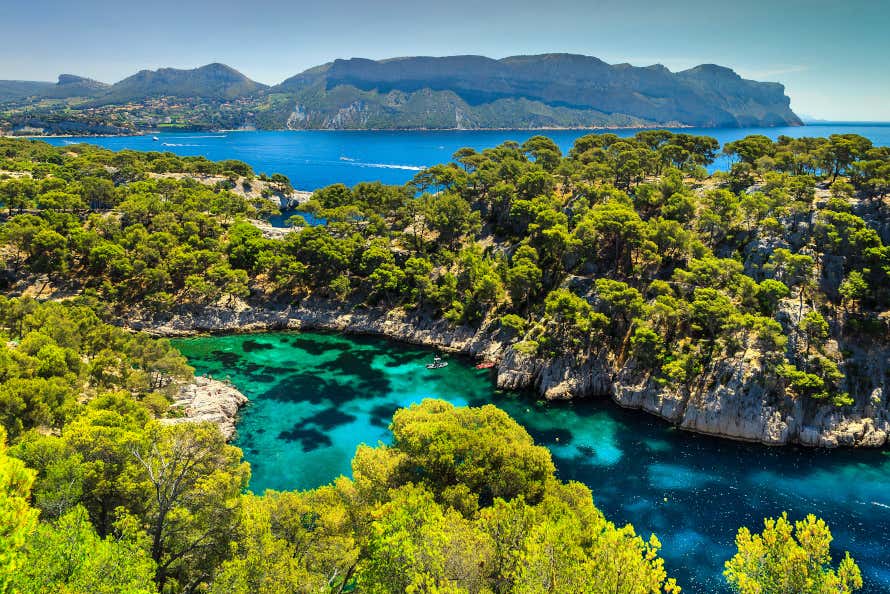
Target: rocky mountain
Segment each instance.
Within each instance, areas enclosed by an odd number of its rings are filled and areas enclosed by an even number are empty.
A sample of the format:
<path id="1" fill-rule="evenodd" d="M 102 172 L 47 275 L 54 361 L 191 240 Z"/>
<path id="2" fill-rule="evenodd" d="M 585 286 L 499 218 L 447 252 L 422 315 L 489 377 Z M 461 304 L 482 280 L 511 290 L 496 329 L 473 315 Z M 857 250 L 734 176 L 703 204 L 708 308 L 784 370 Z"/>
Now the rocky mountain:
<path id="1" fill-rule="evenodd" d="M 2 80 L 0 83 L 0 104 L 20 100 L 39 95 L 46 95 L 53 86 L 51 82 L 30 81 L 8 80 Z"/>
<path id="2" fill-rule="evenodd" d="M 35 81 L 0 81 L 0 103 L 21 100 L 60 99 L 74 97 L 87 97 L 98 96 L 108 89 L 109 85 L 91 79 L 69 74 L 61 74 L 56 83 Z"/>
<path id="3" fill-rule="evenodd" d="M 255 82 L 236 70 L 223 64 L 213 63 L 199 68 L 186 70 L 182 69 L 164 68 L 157 70 L 143 70 L 112 85 L 107 91 L 93 103 L 103 105 L 130 102 L 162 97 L 195 98 L 223 101 L 254 95 L 267 88 L 264 84 Z"/>
<path id="4" fill-rule="evenodd" d="M 255 95 L 269 87 L 252 80 L 231 67 L 217 63 L 193 69 L 164 68 L 157 70 L 143 70 L 112 85 L 70 74 L 61 74 L 56 83 L 33 81 L 0 81 L 0 102 L 29 99 L 35 100 L 46 99 L 75 98 L 91 99 L 90 106 L 144 101 L 148 99 L 165 97 L 205 99 L 223 101 Z"/>
<path id="5" fill-rule="evenodd" d="M 745 80 L 728 68 L 708 64 L 674 74 L 662 65 L 635 67 L 628 64 L 610 65 L 594 57 L 564 54 L 547 54 L 535 56 L 517 56 L 498 60 L 477 56 L 399 58 L 379 61 L 361 59 L 339 60 L 304 72 L 274 87 L 271 91 L 291 94 L 297 100 L 287 125 L 298 128 L 437 127 L 580 127 L 638 125 L 683 125 L 707 127 L 728 127 L 798 125 L 802 122 L 790 109 L 790 101 L 780 84 Z"/>
<path id="6" fill-rule="evenodd" d="M 77 125 L 116 125 L 136 132 L 174 124 L 180 128 L 254 127 L 264 129 L 412 129 L 655 127 L 660 126 L 732 127 L 801 125 L 781 84 L 746 80 L 728 68 L 706 64 L 676 74 L 661 65 L 637 67 L 626 64 L 611 65 L 593 57 L 563 53 L 493 59 L 480 56 L 412 57 L 376 61 L 358 58 L 339 60 L 310 69 L 270 88 L 225 65 L 216 63 L 190 70 L 174 69 L 144 70 L 111 85 L 69 75 L 60 75 L 58 83 L 0 81 L 0 104 L 9 108 L 0 112 L 0 128 L 40 127 L 50 123 L 54 130 Z"/>
<path id="7" fill-rule="evenodd" d="M 69 74 L 63 74 L 58 77 L 58 81 L 48 93 L 49 96 L 54 98 L 81 97 L 99 96 L 106 92 L 110 87 L 108 84 L 87 78 Z"/>

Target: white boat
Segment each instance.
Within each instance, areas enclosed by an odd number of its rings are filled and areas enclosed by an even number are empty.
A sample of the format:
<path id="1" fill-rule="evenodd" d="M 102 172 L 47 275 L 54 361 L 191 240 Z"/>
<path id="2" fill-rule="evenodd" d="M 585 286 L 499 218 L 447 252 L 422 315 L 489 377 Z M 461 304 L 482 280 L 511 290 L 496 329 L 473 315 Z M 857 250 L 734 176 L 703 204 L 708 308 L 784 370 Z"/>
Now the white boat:
<path id="1" fill-rule="evenodd" d="M 158 140 L 159 142 L 159 138 L 157 136 L 153 136 L 153 141 L 157 142 Z"/>
<path id="2" fill-rule="evenodd" d="M 426 365 L 426 369 L 437 369 L 446 367 L 449 363 L 438 356 L 438 355 L 434 357 L 433 362 Z"/>

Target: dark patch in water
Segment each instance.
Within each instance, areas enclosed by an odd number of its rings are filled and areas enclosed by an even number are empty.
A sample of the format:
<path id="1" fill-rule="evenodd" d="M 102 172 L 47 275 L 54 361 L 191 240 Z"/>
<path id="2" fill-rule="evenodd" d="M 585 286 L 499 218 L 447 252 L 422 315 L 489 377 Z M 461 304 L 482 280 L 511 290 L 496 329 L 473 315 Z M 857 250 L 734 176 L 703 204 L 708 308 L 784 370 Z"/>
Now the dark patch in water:
<path id="1" fill-rule="evenodd" d="M 305 401 L 316 403 L 320 401 L 319 395 L 320 391 L 324 389 L 325 380 L 314 376 L 310 374 L 294 374 L 285 379 L 279 381 L 265 391 L 262 397 L 268 399 L 284 402 L 296 402 Z"/>
<path id="2" fill-rule="evenodd" d="M 557 474 L 561 480 L 576 480 L 591 485 L 588 481 L 591 476 L 599 476 L 603 474 L 604 469 L 595 465 L 590 462 L 590 458 L 585 454 L 580 454 L 570 457 L 553 455 L 552 459 L 558 470 Z M 595 500 L 598 494 L 602 495 L 609 487 L 608 483 L 603 484 L 598 484 L 596 489 L 593 489 Z"/>
<path id="3" fill-rule="evenodd" d="M 273 345 L 267 343 L 256 341 L 257 340 L 247 339 L 242 344 L 242 350 L 246 353 L 250 353 L 255 351 L 264 350 L 271 350 L 275 348 Z"/>
<path id="4" fill-rule="evenodd" d="M 276 400 L 282 402 L 309 402 L 315 404 L 326 402 L 333 406 L 341 406 L 358 398 L 363 394 L 368 395 L 369 393 L 361 389 L 357 389 L 357 385 L 350 382 L 330 381 L 309 373 L 294 374 L 279 380 L 276 384 L 264 393 L 263 398 Z"/>
<path id="5" fill-rule="evenodd" d="M 323 447 L 331 447 L 333 443 L 330 437 L 318 429 L 310 427 L 294 426 L 292 429 L 280 432 L 278 438 L 292 442 L 300 442 L 302 448 L 304 452 L 310 452 Z"/>
<path id="6" fill-rule="evenodd" d="M 386 352 L 386 359 L 383 365 L 388 368 L 394 368 L 415 363 L 419 369 L 425 369 L 425 365 L 430 362 L 431 356 L 429 352 L 423 351 L 407 350 L 403 351 L 391 350 Z"/>
<path id="7" fill-rule="evenodd" d="M 354 347 L 347 342 L 333 341 L 322 341 L 314 338 L 298 335 L 290 342 L 293 346 L 315 356 L 319 356 L 331 351 L 338 351 L 345 352 L 350 350 Z"/>
<path id="8" fill-rule="evenodd" d="M 279 377 L 290 375 L 294 372 L 294 367 L 285 367 L 281 366 L 267 365 L 260 368 L 266 373 L 275 375 Z"/>
<path id="9" fill-rule="evenodd" d="M 587 445 L 578 446 L 578 450 L 584 455 L 590 457 L 595 456 L 596 452 L 595 448 L 591 446 Z"/>
<path id="10" fill-rule="evenodd" d="M 211 353 L 212 357 L 224 367 L 228 367 L 230 368 L 237 367 L 240 363 L 242 359 L 241 355 L 230 351 L 216 350 Z"/>
<path id="11" fill-rule="evenodd" d="M 327 382 L 322 390 L 318 393 L 316 402 L 325 401 L 335 406 L 341 406 L 345 404 L 376 393 L 364 388 L 363 385 L 355 385 L 350 383 L 332 382 Z M 389 382 L 385 382 L 387 386 Z"/>
<path id="12" fill-rule="evenodd" d="M 377 354 L 369 350 L 357 350 L 353 351 L 341 351 L 336 358 L 330 361 L 318 364 L 319 369 L 334 371 L 338 373 L 348 373 L 358 375 L 362 375 L 371 370 L 371 367 Z"/>
<path id="13" fill-rule="evenodd" d="M 274 384 L 279 378 L 273 375 L 266 373 L 256 373 L 254 374 L 250 374 L 250 377 L 253 382 L 262 383 Z"/>
<path id="14" fill-rule="evenodd" d="M 358 418 L 351 414 L 345 413 L 336 408 L 332 407 L 324 410 L 306 419 L 306 425 L 314 425 L 324 430 L 329 431 L 336 427 L 354 422 Z"/>
<path id="15" fill-rule="evenodd" d="M 385 373 L 373 369 L 372 364 L 376 356 L 373 351 L 360 351 L 344 352 L 338 355 L 336 359 L 318 366 L 318 369 L 332 372 L 344 380 L 344 383 L 353 394 L 350 400 L 362 395 L 372 395 L 386 394 L 391 391 L 391 384 Z M 333 396 L 332 402 L 346 402 Z"/>
<path id="16" fill-rule="evenodd" d="M 257 373 L 265 369 L 265 366 L 249 361 L 243 366 L 244 371 L 250 374 Z"/>
<path id="17" fill-rule="evenodd" d="M 393 415 L 398 408 L 398 405 L 392 404 L 381 404 L 373 407 L 368 411 L 371 424 L 379 427 L 386 428 L 389 426 Z"/>

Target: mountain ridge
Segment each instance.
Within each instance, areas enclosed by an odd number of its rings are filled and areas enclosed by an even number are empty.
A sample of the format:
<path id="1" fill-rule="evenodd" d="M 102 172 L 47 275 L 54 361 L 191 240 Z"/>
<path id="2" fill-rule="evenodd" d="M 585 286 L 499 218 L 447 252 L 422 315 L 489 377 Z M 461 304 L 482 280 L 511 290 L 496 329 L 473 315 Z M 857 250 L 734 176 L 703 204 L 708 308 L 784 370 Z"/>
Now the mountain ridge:
<path id="1" fill-rule="evenodd" d="M 267 88 L 267 85 L 254 81 L 235 69 L 222 63 L 211 63 L 194 69 L 161 68 L 156 70 L 144 69 L 110 86 L 108 94 L 99 97 L 97 101 L 107 104 L 127 100 L 143 100 L 147 98 L 168 96 L 181 97 L 194 97 L 221 100 L 229 100 L 251 95 Z"/>
<path id="2" fill-rule="evenodd" d="M 0 125 L 13 128 L 28 116 L 30 128 L 44 121 L 64 119 L 57 106 L 43 106 L 41 102 L 67 99 L 65 118 L 74 119 L 88 112 L 93 120 L 124 122 L 135 130 L 155 129 L 164 125 L 188 128 L 241 127 L 266 129 L 549 128 L 647 127 L 665 126 L 736 127 L 802 125 L 780 83 L 746 80 L 724 65 L 704 64 L 674 73 L 661 64 L 639 67 L 624 63 L 611 65 L 595 57 L 576 54 L 553 53 L 496 59 L 475 55 L 398 57 L 379 60 L 360 58 L 339 59 L 307 69 L 272 86 L 259 83 L 225 64 L 213 63 L 193 69 L 166 68 L 142 70 L 111 85 L 72 75 L 61 75 L 58 83 L 0 80 L 0 105 L 12 105 L 12 110 L 0 111 Z M 115 108 L 129 103 L 128 113 Z"/>

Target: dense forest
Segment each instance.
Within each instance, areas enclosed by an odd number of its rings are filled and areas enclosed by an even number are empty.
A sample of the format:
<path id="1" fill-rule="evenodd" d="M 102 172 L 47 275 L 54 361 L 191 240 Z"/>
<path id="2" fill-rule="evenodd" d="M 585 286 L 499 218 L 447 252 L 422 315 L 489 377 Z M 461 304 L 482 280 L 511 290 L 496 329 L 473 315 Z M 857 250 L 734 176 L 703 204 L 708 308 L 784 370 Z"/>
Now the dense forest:
<path id="1" fill-rule="evenodd" d="M 516 343 L 516 349 L 546 358 L 558 352 L 597 353 L 624 365 L 629 359 L 660 382 L 693 384 L 711 360 L 754 349 L 776 386 L 799 397 L 845 407 L 867 397 L 886 380 L 857 374 L 855 351 L 886 346 L 890 320 L 890 267 L 886 196 L 890 190 L 890 150 L 855 136 L 809 139 L 749 137 L 723 147 L 736 160 L 729 171 L 708 176 L 705 169 L 720 149 L 714 139 L 647 130 L 628 140 L 609 134 L 582 136 L 565 158 L 551 140 L 536 136 L 521 146 L 509 143 L 486 151 L 460 150 L 452 163 L 427 168 L 405 187 L 362 182 L 351 189 L 338 184 L 317 191 L 304 208 L 327 224 L 303 227 L 281 239 L 269 239 L 248 219 L 269 208 L 265 201 L 244 196 L 254 174 L 244 163 L 207 161 L 158 153 L 110 152 L 84 146 L 55 149 L 39 143 L 3 141 L 0 169 L 20 172 L 0 185 L 8 217 L 0 229 L 10 286 L 48 282 L 61 293 L 79 292 L 117 306 L 137 305 L 162 311 L 184 303 L 224 303 L 244 299 L 298 301 L 311 294 L 365 305 L 419 309 L 457 324 L 496 327 Z M 214 186 L 168 175 L 172 172 L 220 176 Z M 289 186 L 287 178 L 275 176 L 274 184 Z"/>
<path id="2" fill-rule="evenodd" d="M 610 134 L 583 136 L 566 156 L 545 136 L 480 151 L 458 150 L 453 162 L 429 168 L 404 187 L 368 183 L 319 189 L 303 208 L 325 222 L 312 227 L 296 216 L 292 233 L 268 238 L 255 221 L 271 212 L 267 194 L 290 190 L 289 179 L 259 175 L 243 163 L 153 153 L 111 152 L 85 145 L 58 147 L 25 140 L 0 140 L 0 190 L 5 297 L 0 303 L 0 418 L 6 445 L 0 453 L 0 592 L 677 592 L 658 557 L 659 542 L 607 522 L 584 485 L 558 481 L 550 454 L 492 405 L 473 410 L 430 400 L 395 413 L 391 444 L 358 448 L 351 477 L 308 492 L 255 495 L 247 492 L 250 468 L 212 425 L 170 424 L 172 388 L 193 372 L 169 343 L 119 328 L 133 311 L 164 316 L 174 309 L 292 303 L 321 298 L 351 307 L 409 311 L 496 334 L 516 353 L 542 360 L 570 355 L 578 360 L 602 360 L 645 376 L 652 385 L 694 388 L 715 362 L 744 354 L 779 398 L 842 412 L 868 403 L 888 382 L 860 366 L 864 354 L 887 348 L 890 266 L 886 197 L 890 189 L 890 150 L 853 135 L 803 139 L 749 137 L 722 147 L 734 162 L 728 171 L 710 175 L 705 170 L 721 149 L 713 138 L 646 130 L 629 139 Z M 761 533 L 740 529 L 737 554 L 725 566 L 726 581 L 738 592 L 852 592 L 863 583 L 850 557 L 831 567 L 829 529 L 813 516 L 796 523 L 783 516 L 766 520 Z"/>

